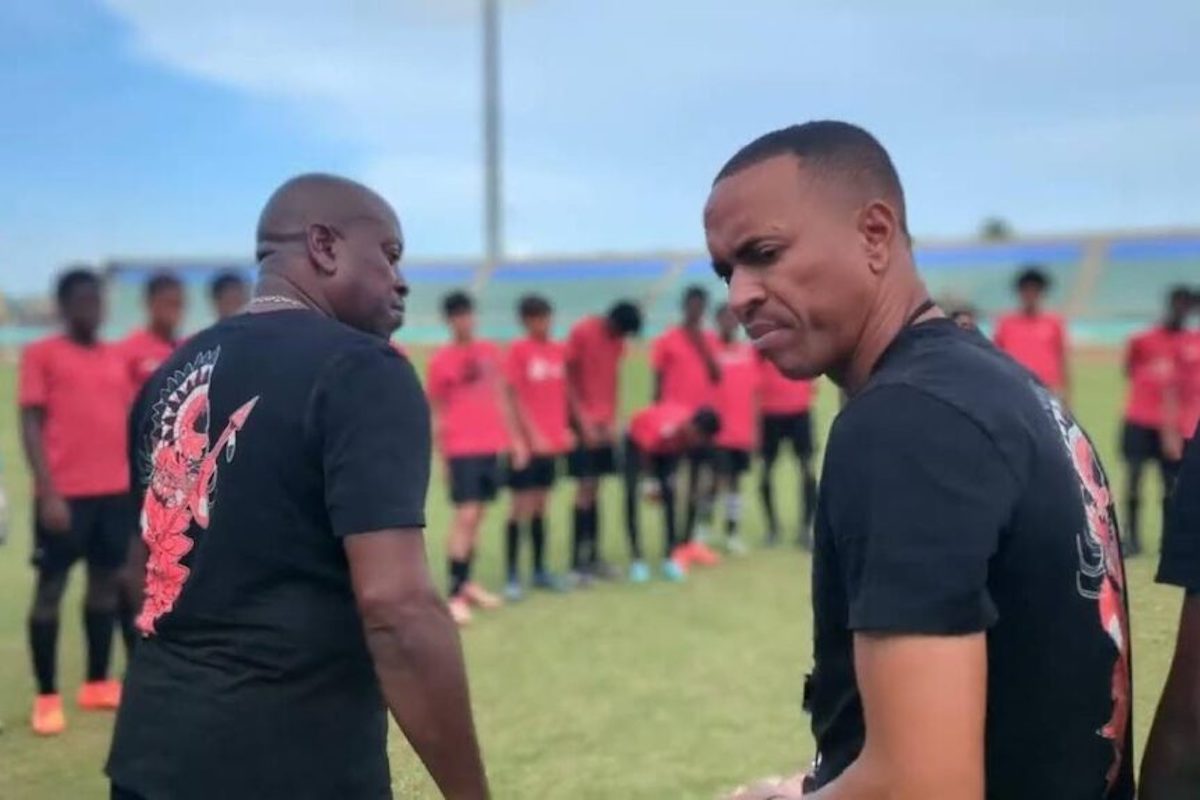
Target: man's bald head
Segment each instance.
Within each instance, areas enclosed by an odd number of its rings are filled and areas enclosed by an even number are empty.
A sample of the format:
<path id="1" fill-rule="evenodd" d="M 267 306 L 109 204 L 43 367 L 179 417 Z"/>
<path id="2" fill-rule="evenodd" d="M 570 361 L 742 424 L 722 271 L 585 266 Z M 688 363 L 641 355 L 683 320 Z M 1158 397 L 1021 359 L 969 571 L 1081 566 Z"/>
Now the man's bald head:
<path id="1" fill-rule="evenodd" d="M 398 218 L 389 204 L 374 191 L 352 180 L 328 174 L 306 174 L 288 180 L 271 195 L 260 215 L 257 230 L 256 257 L 261 270 L 260 293 L 298 294 L 350 326 L 381 335 L 390 335 L 402 322 L 403 300 L 408 290 L 397 268 L 403 251 L 403 239 Z"/>

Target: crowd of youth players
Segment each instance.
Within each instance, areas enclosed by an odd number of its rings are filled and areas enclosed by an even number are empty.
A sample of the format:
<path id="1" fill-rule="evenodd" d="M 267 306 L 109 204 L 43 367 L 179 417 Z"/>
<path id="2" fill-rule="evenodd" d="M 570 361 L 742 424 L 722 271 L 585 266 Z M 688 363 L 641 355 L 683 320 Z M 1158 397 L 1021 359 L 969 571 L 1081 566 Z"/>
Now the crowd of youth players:
<path id="1" fill-rule="evenodd" d="M 695 286 L 684 292 L 681 322 L 653 341 L 654 402 L 622 422 L 618 410 L 620 366 L 627 338 L 638 335 L 643 322 L 637 305 L 626 301 L 575 323 L 564 342 L 551 338 L 553 308 L 546 298 L 530 294 L 516 309 L 526 335 L 505 347 L 475 337 L 474 303 L 464 292 L 447 295 L 442 306 L 452 339 L 430 359 L 427 386 L 454 512 L 448 541 L 450 608 L 459 624 L 469 621 L 473 608 L 496 608 L 504 602 L 471 579 L 485 508 L 506 487 L 512 491 L 504 541 L 508 600 L 522 596 L 521 554 L 528 541 L 534 588 L 561 590 L 618 575 L 600 556 L 598 487 L 605 476 L 621 475 L 632 582 L 649 581 L 655 561 L 662 578 L 681 581 L 692 566 L 717 563 L 711 539 L 718 510 L 724 519 L 724 547 L 741 553 L 742 480 L 756 454 L 763 459 L 759 488 L 769 542 L 778 542 L 783 528 L 774 501 L 772 469 L 785 443 L 799 457 L 802 504 L 796 541 L 807 547 L 816 500 L 812 406 L 814 385 L 787 379 L 738 337 L 738 324 L 726 307 L 718 308 L 710 328 L 707 293 Z M 60 608 L 70 566 L 82 559 L 88 567 L 83 613 L 87 673 L 77 698 L 80 708 L 108 710 L 120 702 L 120 684 L 108 675 L 114 629 L 134 647 L 133 619 L 141 584 L 128 551 L 137 513 L 130 503 L 125 421 L 135 391 L 177 346 L 184 307 L 183 285 L 171 274 L 155 275 L 145 286 L 147 324 L 118 343 L 102 342 L 103 282 L 94 272 L 73 269 L 59 279 L 56 295 L 63 331 L 28 347 L 22 355 L 18 391 L 22 435 L 37 498 L 33 561 L 38 577 L 27 627 L 37 691 L 31 725 L 46 736 L 66 728 L 56 671 Z M 1200 303 L 1194 290 L 1172 289 L 1161 321 L 1130 339 L 1124 365 L 1129 384 L 1121 442 L 1128 482 L 1124 512 L 1127 553 L 1141 551 L 1141 484 L 1147 465 L 1157 463 L 1168 491 L 1177 472 L 1183 442 L 1193 436 L 1200 418 L 1200 333 L 1192 320 Z M 1050 278 L 1040 269 L 1028 269 L 1015 281 L 1020 307 L 996 322 L 995 343 L 1065 398 L 1070 397 L 1066 324 L 1043 306 Z M 565 576 L 547 566 L 547 497 L 562 465 L 575 481 L 572 542 Z M 250 297 L 243 277 L 229 272 L 212 281 L 211 296 L 218 318 L 238 313 Z M 644 497 L 656 498 L 663 517 L 663 546 L 647 555 L 639 530 Z M 964 327 L 976 324 L 973 313 L 962 309 L 954 315 Z"/>
<path id="2" fill-rule="evenodd" d="M 816 496 L 811 415 L 812 384 L 788 380 L 738 338 L 738 322 L 725 306 L 716 311 L 716 332 L 707 327 L 708 295 L 696 286 L 683 293 L 683 320 L 654 341 L 650 357 L 655 380 L 654 403 L 634 413 L 625 425 L 619 424 L 619 375 L 626 339 L 641 333 L 641 311 L 631 301 L 618 302 L 603 316 L 588 316 L 574 324 L 564 342 L 551 338 L 553 309 L 548 299 L 532 293 L 519 301 L 516 311 L 526 335 L 504 347 L 476 336 L 473 300 L 463 292 L 451 292 L 442 302 L 452 341 L 436 350 L 429 361 L 426 384 L 454 512 L 447 544 L 451 614 L 461 625 L 470 621 L 473 609 L 495 609 L 505 602 L 471 578 L 486 506 L 506 487 L 512 492 L 505 533 L 506 599 L 519 601 L 525 590 L 521 567 L 523 544 L 529 541 L 533 588 L 558 591 L 618 576 L 600 557 L 598 492 L 602 478 L 618 473 L 623 477 L 625 522 L 631 561 L 627 578 L 640 584 L 653 575 L 639 532 L 642 494 L 657 498 L 663 514 L 662 578 L 682 581 L 690 567 L 720 561 L 708 541 L 717 504 L 724 510 L 726 549 L 742 553 L 740 483 L 757 451 L 765 461 L 761 486 L 770 543 L 778 541 L 780 528 L 771 484 L 772 468 L 784 444 L 790 442 L 801 464 L 803 504 L 798 540 L 807 546 Z M 569 573 L 558 575 L 547 564 L 547 500 L 562 465 L 576 482 Z M 687 478 L 681 510 L 676 491 L 677 474 L 685 466 Z"/>

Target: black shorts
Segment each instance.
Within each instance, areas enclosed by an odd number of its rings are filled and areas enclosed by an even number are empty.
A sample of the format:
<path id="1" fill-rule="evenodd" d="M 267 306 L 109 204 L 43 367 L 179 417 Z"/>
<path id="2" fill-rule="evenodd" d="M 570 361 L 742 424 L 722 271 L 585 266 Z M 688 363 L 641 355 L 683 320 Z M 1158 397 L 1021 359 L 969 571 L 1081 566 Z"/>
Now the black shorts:
<path id="1" fill-rule="evenodd" d="M 751 453 L 746 450 L 718 447 L 716 451 L 715 460 L 717 474 L 723 477 L 738 477 L 749 470 L 751 461 Z"/>
<path id="2" fill-rule="evenodd" d="M 790 441 L 797 457 L 804 459 L 811 458 L 814 453 L 815 445 L 810 412 L 801 412 L 796 414 L 782 415 L 763 415 L 761 422 L 761 453 L 766 460 L 773 461 L 778 455 L 783 441 Z"/>
<path id="3" fill-rule="evenodd" d="M 567 458 L 567 469 L 570 476 L 577 479 L 599 477 L 616 472 L 617 464 L 617 459 L 615 446 L 609 444 L 589 449 L 582 445 L 571 451 Z"/>
<path id="4" fill-rule="evenodd" d="M 448 459 L 450 479 L 450 494 L 452 503 L 457 504 L 493 501 L 503 485 L 501 471 L 501 460 L 499 454 L 481 455 L 452 457 Z"/>
<path id="5" fill-rule="evenodd" d="M 558 468 L 558 460 L 555 456 L 535 455 L 530 460 L 526 467 L 520 470 L 513 469 L 510 460 L 507 465 L 507 485 L 512 489 L 518 491 L 537 489 L 548 489 L 552 487 L 556 479 Z"/>
<path id="6" fill-rule="evenodd" d="M 124 564 L 130 542 L 137 532 L 136 508 L 131 494 L 120 494 L 67 499 L 71 520 L 70 530 L 60 532 L 46 529 L 35 514 L 35 543 L 32 562 L 38 569 L 49 572 L 67 571 L 81 557 L 89 566 L 101 569 L 116 570 Z"/>
<path id="7" fill-rule="evenodd" d="M 1125 421 L 1122 428 L 1121 445 L 1122 456 L 1128 462 L 1161 461 L 1163 457 L 1161 434 L 1160 430 L 1156 428 Z"/>

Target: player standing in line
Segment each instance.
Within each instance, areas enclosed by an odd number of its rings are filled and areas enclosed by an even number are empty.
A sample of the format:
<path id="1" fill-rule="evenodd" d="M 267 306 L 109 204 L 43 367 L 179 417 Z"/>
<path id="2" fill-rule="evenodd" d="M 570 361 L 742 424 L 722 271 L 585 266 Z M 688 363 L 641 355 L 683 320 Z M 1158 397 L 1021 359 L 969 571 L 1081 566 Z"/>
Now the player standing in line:
<path id="1" fill-rule="evenodd" d="M 87 563 L 87 587 L 84 600 L 84 624 L 87 646 L 87 675 L 78 697 L 80 707 L 91 710 L 113 710 L 120 703 L 121 685 L 108 677 L 118 593 L 118 572 L 124 561 L 136 519 L 130 499 L 126 417 L 133 392 L 118 348 L 99 341 L 104 312 L 101 278 L 87 269 L 72 269 L 59 278 L 56 297 L 64 332 L 30 344 L 20 359 L 18 394 L 22 438 L 34 484 L 36 503 L 33 563 L 37 571 L 36 589 L 28 621 L 28 634 L 38 692 L 31 719 L 32 728 L 38 735 L 55 735 L 65 730 L 65 718 L 56 681 L 59 611 L 70 568 L 81 557 Z"/>
<path id="2" fill-rule="evenodd" d="M 720 367 L 716 358 L 718 344 L 716 334 L 704 327 L 709 293 L 701 286 L 690 286 L 683 293 L 683 319 L 680 325 L 669 329 L 655 340 L 651 354 L 651 364 L 654 374 L 654 402 L 675 403 L 696 410 L 703 407 L 714 409 L 717 403 L 717 388 L 720 382 Z M 678 551 L 672 556 L 683 571 L 693 564 L 708 566 L 719 563 L 719 556 L 697 535 L 697 520 L 712 514 L 701 506 L 711 506 L 713 495 L 713 451 L 710 445 L 702 444 L 687 451 L 688 471 L 687 493 L 685 497 L 685 520 L 681 533 Z"/>
<path id="3" fill-rule="evenodd" d="M 815 445 L 812 411 L 816 388 L 814 381 L 791 379 L 783 375 L 769 360 L 760 356 L 761 414 L 760 452 L 763 460 L 759 490 L 768 525 L 767 544 L 774 545 L 779 542 L 781 530 L 774 500 L 773 483 L 774 468 L 784 444 L 789 442 L 798 463 L 802 503 L 800 527 L 796 542 L 806 549 L 811 547 L 811 531 L 817 504 L 817 483 L 814 463 Z"/>
<path id="4" fill-rule="evenodd" d="M 628 301 L 620 301 L 612 306 L 605 316 L 594 315 L 583 318 L 570 329 L 566 344 L 567 389 L 571 420 L 576 436 L 576 445 L 568 457 L 568 472 L 577 482 L 575 491 L 571 569 L 577 579 L 584 583 L 591 578 L 609 578 L 613 575 L 600 556 L 599 534 L 600 528 L 598 495 L 602 477 L 617 472 L 616 441 L 620 365 L 625 351 L 625 339 L 640 334 L 643 316 L 636 305 Z"/>
<path id="5" fill-rule="evenodd" d="M 230 270 L 219 273 L 212 281 L 209 288 L 211 301 L 218 320 L 225 319 L 238 313 L 245 307 L 249 300 L 249 286 L 244 276 L 237 271 Z"/>
<path id="6" fill-rule="evenodd" d="M 1167 425 L 1166 394 L 1175 372 L 1179 350 L 1187 334 L 1185 327 L 1191 304 L 1191 291 L 1185 287 L 1176 287 L 1169 294 L 1164 317 L 1159 324 L 1132 337 L 1126 349 L 1125 372 L 1129 385 L 1122 429 L 1121 446 L 1127 482 L 1125 516 L 1125 555 L 1134 556 L 1141 552 L 1140 516 L 1142 475 L 1147 462 L 1157 462 L 1161 474 L 1164 503 L 1164 523 L 1170 495 L 1179 466 L 1179 452 L 1172 452 L 1170 434 L 1163 435 Z"/>
<path id="7" fill-rule="evenodd" d="M 485 509 L 496 497 L 502 485 L 502 456 L 509 452 L 513 470 L 523 470 L 530 462 L 530 451 L 519 416 L 505 381 L 503 353 L 498 345 L 475 337 L 474 301 L 465 293 L 457 290 L 443 298 L 443 312 L 453 340 L 435 351 L 428 364 L 427 385 L 440 452 L 445 460 L 454 513 L 447 545 L 449 580 L 449 608 L 458 625 L 470 623 L 472 606 L 486 610 L 499 608 L 503 601 L 470 579 Z"/>
<path id="8" fill-rule="evenodd" d="M 529 461 L 523 468 L 509 467 L 508 476 L 512 497 L 510 516 L 507 524 L 505 546 L 507 581 L 505 593 L 509 600 L 519 600 L 523 595 L 519 568 L 522 528 L 528 529 L 532 552 L 533 587 L 545 590 L 562 590 L 566 585 L 546 569 L 546 509 L 548 497 L 555 481 L 559 460 L 570 448 L 566 378 L 565 345 L 551 340 L 552 310 L 550 303 L 540 295 L 528 295 L 519 300 L 518 315 L 527 336 L 510 343 L 505 362 L 506 375 L 513 402 L 525 427 L 523 434 L 531 449 Z"/>
<path id="9" fill-rule="evenodd" d="M 1019 310 L 1003 316 L 998 320 L 994 336 L 995 344 L 1032 373 L 1061 398 L 1070 403 L 1070 383 L 1067 357 L 1069 345 L 1065 322 L 1061 316 L 1044 310 L 1045 296 L 1051 285 L 1050 277 L 1038 266 L 1029 266 L 1016 277 L 1015 285 L 1020 304 Z"/>
<path id="10" fill-rule="evenodd" d="M 715 462 L 718 481 L 718 494 L 722 501 L 725 517 L 726 545 L 730 553 L 737 555 L 746 552 L 746 546 L 739 532 L 742 507 L 741 478 L 749 470 L 758 432 L 758 412 L 762 383 L 758 356 L 751 344 L 738 340 L 739 322 L 726 303 L 717 308 L 716 319 L 720 339 L 717 352 L 717 359 L 722 370 L 716 410 L 722 423 L 715 440 L 716 448 Z"/>
<path id="11" fill-rule="evenodd" d="M 637 413 L 632 417 L 623 448 L 625 517 L 632 564 L 629 578 L 637 584 L 649 580 L 650 572 L 645 562 L 641 545 L 639 517 L 642 475 L 650 475 L 655 482 L 663 510 L 663 531 L 664 541 L 662 574 L 665 579 L 677 582 L 686 579 L 686 568 L 677 557 L 679 539 L 676 520 L 675 474 L 681 457 L 702 448 L 711 448 L 714 437 L 720 432 L 720 420 L 714 410 L 706 406 L 697 409 L 690 405 L 671 401 L 661 401 Z"/>
<path id="12" fill-rule="evenodd" d="M 162 272 L 152 276 L 145 284 L 146 326 L 131 333 L 118 344 L 134 391 L 139 390 L 176 348 L 185 305 L 184 287 L 178 277 L 170 273 Z M 120 590 L 117 613 L 119 626 L 127 654 L 131 654 L 137 640 L 134 621 L 141 604 L 144 578 L 139 567 L 145 560 L 144 545 L 136 534 L 135 524 L 131 529 L 131 541 L 126 564 L 120 576 Z"/>

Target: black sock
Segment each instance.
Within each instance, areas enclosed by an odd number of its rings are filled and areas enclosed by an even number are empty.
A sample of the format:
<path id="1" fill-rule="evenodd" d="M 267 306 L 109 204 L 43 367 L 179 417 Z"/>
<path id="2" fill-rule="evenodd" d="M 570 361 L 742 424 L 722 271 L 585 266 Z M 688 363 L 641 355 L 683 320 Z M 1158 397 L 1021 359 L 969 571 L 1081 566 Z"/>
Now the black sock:
<path id="1" fill-rule="evenodd" d="M 572 543 L 571 556 L 571 567 L 573 571 L 579 571 L 584 564 L 584 543 L 588 536 L 586 528 L 587 524 L 587 509 L 576 506 L 573 510 Z"/>
<path id="2" fill-rule="evenodd" d="M 586 525 L 585 529 L 587 533 L 586 541 L 587 545 L 586 553 L 588 566 L 596 566 L 600 559 L 599 536 L 598 503 L 586 510 Z"/>
<path id="3" fill-rule="evenodd" d="M 1131 496 L 1127 501 L 1127 514 L 1125 522 L 1126 542 L 1134 547 L 1138 547 L 1140 536 L 1139 526 L 1140 506 L 1140 499 L 1135 496 Z"/>
<path id="4" fill-rule="evenodd" d="M 122 591 L 118 599 L 117 619 L 126 653 L 126 663 L 130 660 L 137 643 L 138 636 L 135 624 L 136 610 L 126 593 Z"/>
<path id="5" fill-rule="evenodd" d="M 768 533 L 771 537 L 777 537 L 779 533 L 777 517 L 774 501 L 770 470 L 769 466 L 764 466 L 759 488 L 761 500 L 766 518 Z"/>
<path id="6" fill-rule="evenodd" d="M 450 597 L 454 597 L 458 595 L 469 578 L 469 561 L 450 558 L 449 563 L 449 575 L 448 592 Z"/>
<path id="7" fill-rule="evenodd" d="M 84 608 L 84 624 L 87 647 L 87 680 L 90 682 L 106 680 L 108 676 L 115 623 L 115 612 Z"/>
<path id="8" fill-rule="evenodd" d="M 530 533 L 532 545 L 534 574 L 539 575 L 546 573 L 545 562 L 545 544 L 546 538 L 544 516 L 538 513 L 532 519 L 530 525 Z"/>
<path id="9" fill-rule="evenodd" d="M 28 638 L 39 695 L 56 694 L 56 667 L 58 632 L 59 625 L 58 620 L 38 620 L 30 619 L 28 625 Z"/>
<path id="10" fill-rule="evenodd" d="M 514 519 L 509 519 L 506 529 L 505 546 L 506 571 L 508 582 L 517 582 L 519 575 L 519 558 L 521 529 L 518 521 Z"/>

